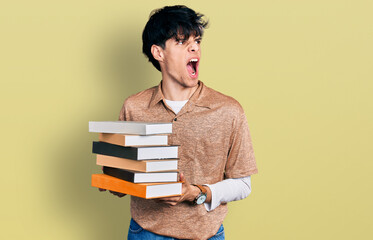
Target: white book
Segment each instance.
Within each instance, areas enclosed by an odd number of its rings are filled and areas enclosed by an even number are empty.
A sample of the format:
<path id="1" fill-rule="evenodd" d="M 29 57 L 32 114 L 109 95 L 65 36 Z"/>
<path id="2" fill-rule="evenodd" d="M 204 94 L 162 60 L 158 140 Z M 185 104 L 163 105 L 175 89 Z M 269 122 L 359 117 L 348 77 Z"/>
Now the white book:
<path id="1" fill-rule="evenodd" d="M 176 172 L 160 172 L 156 173 L 136 173 L 134 177 L 135 178 L 134 181 L 135 183 L 139 183 L 158 182 L 177 182 L 178 178 L 178 173 Z"/>
<path id="2" fill-rule="evenodd" d="M 167 183 L 169 184 L 161 185 L 151 185 L 147 186 L 146 198 L 158 198 L 164 196 L 181 195 L 182 193 L 182 183 Z"/>
<path id="3" fill-rule="evenodd" d="M 131 134 L 143 135 L 162 134 L 172 134 L 172 123 L 160 122 L 146 122 L 124 121 L 89 121 L 89 132 L 108 133 Z"/>
<path id="4" fill-rule="evenodd" d="M 138 150 L 137 154 L 138 160 L 142 160 L 161 159 L 169 159 L 178 158 L 178 146 L 167 146 L 161 147 L 163 146 L 156 146 L 152 147 L 148 146 L 150 147 L 138 147 L 137 150 Z"/>

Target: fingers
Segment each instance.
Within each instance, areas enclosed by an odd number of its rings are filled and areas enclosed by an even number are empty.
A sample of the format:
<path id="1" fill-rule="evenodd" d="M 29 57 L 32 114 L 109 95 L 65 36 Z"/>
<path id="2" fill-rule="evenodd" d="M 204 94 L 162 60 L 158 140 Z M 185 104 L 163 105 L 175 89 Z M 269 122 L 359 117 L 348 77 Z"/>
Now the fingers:
<path id="1" fill-rule="evenodd" d="M 179 174 L 179 181 L 184 182 L 186 181 L 185 178 L 184 174 L 181 172 Z"/>
<path id="2" fill-rule="evenodd" d="M 117 196 L 121 198 L 122 197 L 126 196 L 127 195 L 119 192 L 111 191 L 109 190 L 110 193 Z M 108 190 L 101 188 L 99 188 L 97 189 L 101 192 L 107 191 Z"/>
<path id="3" fill-rule="evenodd" d="M 173 206 L 177 205 L 179 202 L 177 201 L 163 200 L 157 200 L 157 202 L 168 205 Z"/>
<path id="4" fill-rule="evenodd" d="M 175 197 L 170 197 L 160 198 L 157 200 L 164 202 L 168 201 L 169 202 L 177 202 L 182 198 L 179 196 Z"/>
<path id="5" fill-rule="evenodd" d="M 126 194 L 121 193 L 113 191 L 111 191 L 109 190 L 110 193 L 119 197 L 120 197 L 120 198 L 125 196 Z M 98 188 L 99 191 L 102 192 L 106 191 L 106 189 Z"/>
<path id="6" fill-rule="evenodd" d="M 173 206 L 177 205 L 177 202 L 169 202 L 165 201 L 167 202 L 162 202 L 167 205 Z"/>
<path id="7" fill-rule="evenodd" d="M 181 203 L 182 196 L 178 196 L 174 197 L 168 197 L 156 199 L 157 202 L 168 205 L 173 206 L 177 205 L 180 201 Z"/>
<path id="8" fill-rule="evenodd" d="M 125 196 L 126 194 L 121 193 L 113 191 L 108 191 L 111 193 L 114 195 L 115 195 L 121 198 Z"/>

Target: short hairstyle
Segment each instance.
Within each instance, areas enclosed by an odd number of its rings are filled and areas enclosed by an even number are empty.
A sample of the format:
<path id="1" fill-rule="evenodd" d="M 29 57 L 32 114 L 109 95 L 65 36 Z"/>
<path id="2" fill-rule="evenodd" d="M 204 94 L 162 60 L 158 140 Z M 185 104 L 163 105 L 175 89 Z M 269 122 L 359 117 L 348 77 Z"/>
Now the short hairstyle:
<path id="1" fill-rule="evenodd" d="M 150 62 L 154 65 L 157 70 L 161 71 L 159 63 L 153 56 L 151 52 L 151 48 L 153 44 L 160 46 L 160 47 L 165 48 L 165 43 L 168 39 L 173 38 L 178 39 L 180 35 L 185 39 L 189 39 L 189 36 L 202 37 L 204 29 L 208 26 L 208 22 L 201 18 L 205 15 L 196 12 L 188 7 L 181 5 L 177 5 L 175 6 L 168 6 L 158 9 L 152 11 L 148 21 L 143 31 L 142 37 L 143 43 L 143 52 L 148 58 Z"/>

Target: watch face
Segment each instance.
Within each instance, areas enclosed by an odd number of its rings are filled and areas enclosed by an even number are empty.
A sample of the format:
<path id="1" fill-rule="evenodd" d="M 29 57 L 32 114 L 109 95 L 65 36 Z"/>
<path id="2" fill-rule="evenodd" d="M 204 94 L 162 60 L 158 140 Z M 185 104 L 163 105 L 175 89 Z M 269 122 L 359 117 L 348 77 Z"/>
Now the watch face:
<path id="1" fill-rule="evenodd" d="M 197 205 L 204 203 L 206 199 L 206 195 L 200 195 L 196 202 L 196 204 L 199 204 Z"/>

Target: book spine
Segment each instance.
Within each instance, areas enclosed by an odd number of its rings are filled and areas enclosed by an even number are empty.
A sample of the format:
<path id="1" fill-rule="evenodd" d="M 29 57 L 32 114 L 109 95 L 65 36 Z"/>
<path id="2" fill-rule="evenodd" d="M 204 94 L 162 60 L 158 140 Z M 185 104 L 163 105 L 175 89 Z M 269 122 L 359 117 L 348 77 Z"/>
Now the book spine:
<path id="1" fill-rule="evenodd" d="M 110 175 L 110 176 L 114 177 L 130 182 L 134 183 L 135 173 L 133 172 L 128 171 L 121 169 L 104 166 L 103 169 L 104 174 Z"/>
<path id="2" fill-rule="evenodd" d="M 115 168 L 125 169 L 135 171 L 143 172 L 147 172 L 147 163 L 143 161 L 134 160 L 109 156 L 97 154 L 96 157 L 96 161 L 97 165 L 102 166 L 107 166 Z"/>
<path id="3" fill-rule="evenodd" d="M 117 134 L 103 133 L 99 133 L 99 140 L 100 142 L 104 142 L 113 144 L 122 146 L 126 146 L 126 139 L 125 135 L 121 134 Z"/>
<path id="4" fill-rule="evenodd" d="M 138 149 L 136 148 L 129 147 L 125 147 L 108 143 L 104 142 L 93 142 L 93 146 L 92 151 L 93 153 L 111 156 L 122 158 L 130 159 L 134 160 L 138 160 Z"/>

